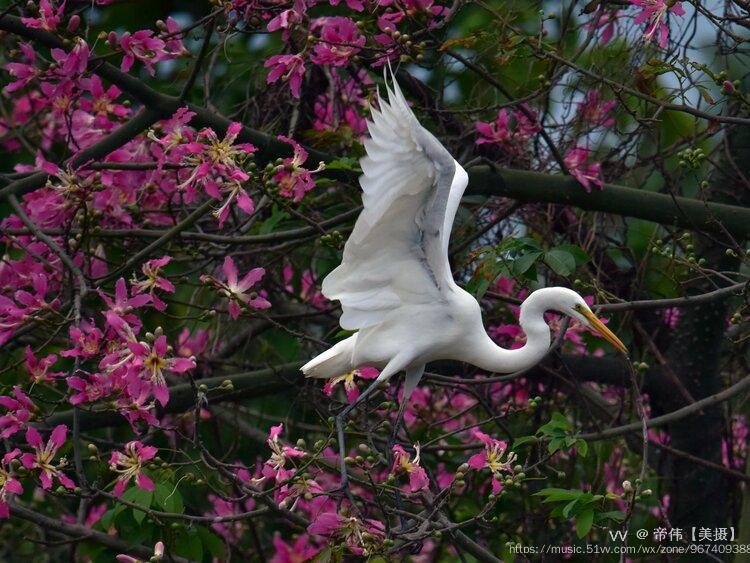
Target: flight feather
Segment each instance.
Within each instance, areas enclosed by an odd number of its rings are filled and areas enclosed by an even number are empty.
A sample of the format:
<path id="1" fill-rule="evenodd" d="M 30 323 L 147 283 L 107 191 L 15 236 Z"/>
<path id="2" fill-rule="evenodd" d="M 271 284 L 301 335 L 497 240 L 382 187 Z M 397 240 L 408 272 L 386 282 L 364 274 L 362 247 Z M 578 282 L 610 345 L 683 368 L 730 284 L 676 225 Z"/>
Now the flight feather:
<path id="1" fill-rule="evenodd" d="M 434 302 L 442 299 L 442 294 L 453 282 L 447 256 L 450 232 L 456 211 L 467 182 L 467 174 L 434 136 L 420 125 L 393 77 L 392 86 L 386 85 L 388 100 L 384 100 L 378 91 L 378 108 L 372 110 L 372 119 L 368 123 L 369 137 L 363 142 L 367 153 L 360 162 L 363 173 L 361 178 L 363 209 L 345 246 L 341 265 L 324 279 L 322 289 L 325 296 L 341 302 L 343 312 L 340 322 L 345 329 L 361 329 L 378 324 L 392 311 L 406 304 Z"/>

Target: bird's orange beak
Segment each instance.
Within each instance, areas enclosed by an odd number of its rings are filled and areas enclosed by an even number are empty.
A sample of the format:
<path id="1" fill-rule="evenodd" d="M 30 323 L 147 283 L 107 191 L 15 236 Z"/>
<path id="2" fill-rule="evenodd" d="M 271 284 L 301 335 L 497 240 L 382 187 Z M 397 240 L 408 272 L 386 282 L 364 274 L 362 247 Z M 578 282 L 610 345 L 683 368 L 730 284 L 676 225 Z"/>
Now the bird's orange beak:
<path id="1" fill-rule="evenodd" d="M 589 322 L 592 328 L 598 332 L 602 337 L 615 347 L 615 348 L 626 356 L 628 356 L 628 351 L 626 347 L 617 336 L 604 325 L 601 320 L 596 317 L 591 311 L 583 310 L 579 312 L 584 315 Z"/>

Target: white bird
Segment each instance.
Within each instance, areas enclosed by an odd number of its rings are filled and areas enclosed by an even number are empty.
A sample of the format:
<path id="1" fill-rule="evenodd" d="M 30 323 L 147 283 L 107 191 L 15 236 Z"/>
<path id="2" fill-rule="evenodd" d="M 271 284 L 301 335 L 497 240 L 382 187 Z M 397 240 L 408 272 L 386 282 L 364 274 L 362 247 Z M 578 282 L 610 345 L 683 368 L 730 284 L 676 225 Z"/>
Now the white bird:
<path id="1" fill-rule="evenodd" d="M 491 372 L 508 373 L 531 367 L 545 356 L 551 345 L 551 332 L 542 315 L 550 309 L 566 315 L 597 331 L 618 350 L 626 354 L 625 346 L 594 314 L 578 293 L 563 287 L 542 288 L 530 294 L 520 307 L 520 325 L 526 336 L 525 346 L 511 350 L 497 346 L 485 330 L 478 301 L 454 282 L 448 259 L 449 239 L 455 215 L 468 181 L 468 174 L 433 135 L 420 125 L 393 77 L 393 88 L 387 86 L 388 102 L 378 94 L 378 110 L 372 109 L 372 120 L 367 122 L 370 136 L 364 142 L 367 155 L 360 160 L 363 209 L 344 248 L 342 263 L 323 280 L 322 291 L 328 299 L 341 301 L 341 328 L 359 331 L 309 361 L 301 369 L 307 377 L 332 378 L 366 365 L 382 369 L 378 377 L 357 399 L 336 417 L 342 466 L 342 488 L 347 482 L 343 428 L 345 417 L 376 388 L 402 370 L 407 373 L 396 433 L 408 398 L 423 374 L 427 363 L 438 360 L 459 360 Z"/>

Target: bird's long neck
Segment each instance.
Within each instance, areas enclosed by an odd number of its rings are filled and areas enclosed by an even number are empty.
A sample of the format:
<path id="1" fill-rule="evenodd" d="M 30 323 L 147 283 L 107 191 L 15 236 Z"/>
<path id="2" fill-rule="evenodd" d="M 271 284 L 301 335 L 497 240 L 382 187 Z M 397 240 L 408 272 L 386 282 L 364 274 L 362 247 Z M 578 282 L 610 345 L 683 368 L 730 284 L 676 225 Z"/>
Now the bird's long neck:
<path id="1" fill-rule="evenodd" d="M 480 339 L 476 356 L 471 362 L 481 368 L 496 373 L 509 373 L 530 367 L 542 359 L 549 349 L 551 342 L 551 331 L 544 319 L 544 314 L 550 307 L 551 295 L 543 288 L 532 293 L 522 304 L 519 319 L 519 324 L 526 337 L 526 342 L 523 347 L 516 349 L 506 349 L 499 346 L 485 333 L 484 339 Z"/>

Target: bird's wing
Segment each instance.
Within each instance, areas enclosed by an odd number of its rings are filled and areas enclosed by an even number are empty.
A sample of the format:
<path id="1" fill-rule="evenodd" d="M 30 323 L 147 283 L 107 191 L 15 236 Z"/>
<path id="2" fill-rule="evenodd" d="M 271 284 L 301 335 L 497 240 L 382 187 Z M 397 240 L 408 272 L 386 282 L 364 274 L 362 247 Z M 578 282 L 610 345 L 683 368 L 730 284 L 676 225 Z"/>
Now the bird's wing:
<path id="1" fill-rule="evenodd" d="M 364 173 L 360 178 L 363 195 L 363 209 L 345 246 L 341 265 L 324 279 L 322 289 L 326 298 L 340 300 L 343 311 L 340 324 L 345 329 L 360 329 L 377 324 L 391 311 L 404 305 L 444 301 L 445 292 L 454 284 L 448 260 L 448 246 L 450 233 L 457 209 L 468 180 L 467 174 L 435 137 L 420 125 L 407 103 L 394 78 L 392 89 L 387 86 L 388 103 L 378 94 L 378 110 L 372 109 L 372 119 L 368 124 L 370 137 L 364 141 L 367 154 L 360 162 Z"/>

